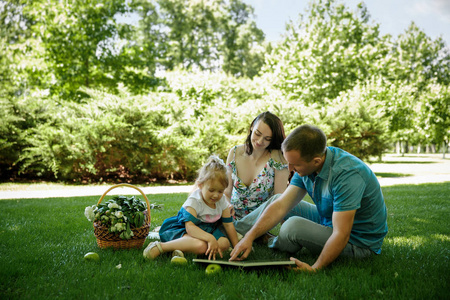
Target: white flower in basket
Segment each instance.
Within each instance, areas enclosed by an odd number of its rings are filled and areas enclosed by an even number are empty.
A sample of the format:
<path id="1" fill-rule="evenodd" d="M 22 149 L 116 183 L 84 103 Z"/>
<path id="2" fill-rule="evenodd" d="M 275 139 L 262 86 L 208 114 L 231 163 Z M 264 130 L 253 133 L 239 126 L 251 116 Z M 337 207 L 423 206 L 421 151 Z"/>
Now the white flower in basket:
<path id="1" fill-rule="evenodd" d="M 120 239 L 129 239 L 134 235 L 132 231 L 133 228 L 138 228 L 143 226 L 145 222 L 146 205 L 138 198 L 134 196 L 129 197 L 123 196 L 115 196 L 115 197 L 103 203 L 96 205 L 85 207 L 85 215 L 88 220 L 92 222 L 99 222 L 103 226 L 107 227 L 109 232 L 120 235 Z"/>
<path id="2" fill-rule="evenodd" d="M 97 208 L 96 205 L 92 205 L 94 206 L 89 206 L 85 208 L 85 215 L 87 219 L 91 222 L 93 222 L 95 218 L 95 211 L 93 211 Z"/>

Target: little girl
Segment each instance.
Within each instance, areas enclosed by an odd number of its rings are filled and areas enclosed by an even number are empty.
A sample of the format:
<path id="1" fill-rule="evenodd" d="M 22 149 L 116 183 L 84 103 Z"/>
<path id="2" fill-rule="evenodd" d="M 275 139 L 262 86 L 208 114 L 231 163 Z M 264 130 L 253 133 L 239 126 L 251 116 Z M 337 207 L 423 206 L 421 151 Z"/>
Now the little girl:
<path id="1" fill-rule="evenodd" d="M 177 216 L 166 219 L 163 223 L 159 231 L 161 242 L 157 241 L 150 243 L 145 249 L 143 253 L 144 257 L 151 260 L 163 253 L 179 250 L 196 254 L 205 254 L 209 258 L 215 260 L 217 252 L 223 259 L 223 252 L 230 248 L 230 242 L 218 227 L 222 223 L 233 247 L 237 244 L 238 240 L 226 199 L 223 193 L 228 184 L 228 179 L 227 168 L 223 161 L 218 157 L 213 155 L 208 160 L 206 164 L 201 168 L 195 185 L 195 189 L 184 203 Z"/>

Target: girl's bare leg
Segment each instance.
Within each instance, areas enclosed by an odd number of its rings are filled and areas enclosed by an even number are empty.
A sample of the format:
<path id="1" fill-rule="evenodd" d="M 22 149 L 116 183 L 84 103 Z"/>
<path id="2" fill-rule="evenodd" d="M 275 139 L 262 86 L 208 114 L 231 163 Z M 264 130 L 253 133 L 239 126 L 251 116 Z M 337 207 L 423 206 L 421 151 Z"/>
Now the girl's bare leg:
<path id="1" fill-rule="evenodd" d="M 162 248 L 164 252 L 171 252 L 175 250 L 180 250 L 184 252 L 192 253 L 197 254 L 203 254 L 206 252 L 207 248 L 207 243 L 202 240 L 197 239 L 186 234 L 181 238 L 164 243 L 161 243 Z"/>
<path id="2" fill-rule="evenodd" d="M 204 254 L 207 249 L 207 243 L 201 240 L 192 237 L 186 234 L 182 237 L 178 239 L 174 240 L 168 242 L 160 243 L 163 252 L 171 252 L 175 250 L 180 250 L 184 252 L 192 253 L 197 254 Z M 156 257 L 160 255 L 160 252 L 157 247 L 151 249 L 150 255 L 153 257 Z"/>
<path id="3" fill-rule="evenodd" d="M 219 245 L 219 247 L 222 252 L 223 253 L 228 250 L 230 246 L 230 242 L 229 242 L 228 238 L 222 237 L 220 237 L 218 241 Z"/>

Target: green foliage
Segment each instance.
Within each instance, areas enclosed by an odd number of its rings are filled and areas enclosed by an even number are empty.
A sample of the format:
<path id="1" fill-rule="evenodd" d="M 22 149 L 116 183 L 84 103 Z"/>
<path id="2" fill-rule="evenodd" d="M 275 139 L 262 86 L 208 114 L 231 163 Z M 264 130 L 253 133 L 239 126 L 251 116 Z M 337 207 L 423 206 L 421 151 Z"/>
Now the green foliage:
<path id="1" fill-rule="evenodd" d="M 381 155 L 387 146 L 389 129 L 389 114 L 383 109 L 387 90 L 379 80 L 366 85 L 360 84 L 322 107 L 316 104 L 307 106 L 293 101 L 284 101 L 282 95 L 268 85 L 269 77 L 256 80 L 244 80 L 218 73 L 191 73 L 179 71 L 165 73 L 166 84 L 165 91 L 153 92 L 146 96 L 134 96 L 122 87 L 119 96 L 90 89 L 82 90 L 92 98 L 89 102 L 81 103 L 65 102 L 59 105 L 45 98 L 25 98 L 23 105 L 33 103 L 38 111 L 45 111 L 46 118 L 42 117 L 40 121 L 29 125 L 27 130 L 11 136 L 18 140 L 22 139 L 24 144 L 19 150 L 20 156 L 16 162 L 24 174 L 33 173 L 39 176 L 51 175 L 63 180 L 80 181 L 84 180 L 147 181 L 151 178 L 164 179 L 193 179 L 203 160 L 213 153 L 225 158 L 231 147 L 244 141 L 249 129 L 249 125 L 258 113 L 269 110 L 278 115 L 283 121 L 287 134 L 296 127 L 305 123 L 315 124 L 323 129 L 329 138 L 329 144 L 340 147 L 363 159 Z"/>
<path id="2" fill-rule="evenodd" d="M 22 164 L 22 170 L 31 169 L 40 172 L 50 172 L 63 179 L 79 180 L 86 176 L 92 176 L 97 179 L 107 178 L 111 173 L 115 173 L 126 178 L 130 172 L 147 175 L 156 167 L 152 158 L 155 153 L 160 153 L 162 145 L 155 142 L 155 132 L 152 125 L 157 125 L 162 118 L 159 113 L 158 107 L 144 107 L 145 102 L 133 103 L 134 98 L 128 97 L 123 101 L 119 101 L 117 96 L 86 90 L 94 98 L 90 103 L 78 104 L 70 103 L 58 108 L 58 112 L 53 115 L 53 119 L 48 122 L 39 124 L 26 136 L 26 140 L 30 146 L 24 150 L 20 160 Z M 101 100 L 94 99 L 102 96 Z"/>
<path id="3" fill-rule="evenodd" d="M 2 1 L 0 7 L 0 98 L 9 98 L 25 94 L 33 85 L 38 84 L 47 76 L 42 75 L 42 70 L 46 70 L 46 64 L 38 57 L 38 53 L 42 51 L 42 47 L 29 29 L 32 24 L 32 20 L 27 16 L 23 12 L 25 5 L 23 1 L 17 0 L 11 1 Z"/>
<path id="4" fill-rule="evenodd" d="M 334 0 L 315 0 L 297 24 L 289 23 L 283 42 L 262 48 L 263 33 L 256 27 L 252 8 L 240 0 L 224 1 L 183 1 L 179 0 L 91 1 L 53 1 L 9 1 L 0 7 L 0 60 L 0 116 L 4 122 L 0 123 L 0 178 L 11 178 L 20 171 L 22 176 L 79 181 L 174 179 L 192 179 L 205 158 L 213 153 L 225 158 L 230 147 L 244 141 L 250 123 L 257 114 L 269 110 L 281 117 L 287 134 L 300 124 L 309 123 L 319 126 L 328 136 L 330 145 L 341 147 L 363 159 L 381 155 L 392 141 L 407 141 L 411 144 L 433 143 L 449 145 L 449 94 L 450 53 L 442 39 L 432 40 L 413 23 L 397 39 L 379 34 L 378 25 L 369 23 L 369 13 L 362 3 L 353 11 Z M 117 16 L 136 11 L 142 17 L 138 26 L 117 22 Z M 267 66 L 260 73 L 265 53 Z"/>
<path id="5" fill-rule="evenodd" d="M 254 15 L 254 11 L 252 7 L 239 0 L 231 0 L 226 7 L 228 15 L 224 17 L 222 21 L 224 29 L 220 48 L 223 59 L 223 64 L 222 68 L 225 73 L 240 77 L 243 76 L 252 78 L 258 74 L 264 63 L 265 50 L 262 45 L 264 38 L 263 32 L 258 28 L 252 18 Z"/>
<path id="6" fill-rule="evenodd" d="M 25 138 L 31 134 L 36 127 L 40 124 L 50 122 L 56 112 L 57 104 L 51 99 L 42 99 L 45 97 L 35 92 L 32 97 L 16 98 L 0 98 L 0 117 L 3 121 L 0 124 L 0 163 L 1 167 L 0 178 L 9 178 L 12 174 L 17 174 L 20 165 L 18 161 L 26 148 L 30 145 Z M 34 172 L 33 176 L 37 175 Z M 34 100 L 39 99 L 39 101 Z"/>
<path id="7" fill-rule="evenodd" d="M 441 38 L 434 40 L 429 37 L 412 22 L 405 32 L 399 35 L 393 46 L 392 57 L 390 64 L 390 72 L 389 77 L 393 80 L 398 80 L 406 82 L 410 84 L 414 83 L 420 90 L 426 88 L 427 82 L 431 79 L 435 79 L 438 83 L 449 84 L 450 56 L 449 51 Z"/>
<path id="8" fill-rule="evenodd" d="M 433 141 L 438 144 L 448 145 L 450 141 L 450 92 L 448 84 L 446 86 L 439 84 L 430 84 L 427 88 L 426 92 L 423 94 L 423 98 L 420 104 L 418 115 L 420 120 L 416 126 L 417 130 L 422 133 L 422 136 L 429 140 Z"/>
<path id="9" fill-rule="evenodd" d="M 360 3 L 356 12 L 351 12 L 348 8 L 334 0 L 321 0 L 312 2 L 306 16 L 302 16 L 297 24 L 289 23 L 284 41 L 274 47 L 263 70 L 274 85 L 282 93 L 281 97 L 310 106 L 316 102 L 318 110 L 327 111 L 318 117 L 316 122 L 325 123 L 333 129 L 328 130 L 334 145 L 344 146 L 354 144 L 359 146 L 361 138 L 368 141 L 372 135 L 374 139 L 370 144 L 374 152 L 360 153 L 363 148 L 351 147 L 357 155 L 363 157 L 381 153 L 390 140 L 409 141 L 413 144 L 424 142 L 448 143 L 442 137 L 433 142 L 431 129 L 434 119 L 428 118 L 430 125 L 427 126 L 420 116 L 429 103 L 436 103 L 436 109 L 446 116 L 446 106 L 438 105 L 441 101 L 436 93 L 431 93 L 435 99 L 431 100 L 429 96 L 430 85 L 438 83 L 447 87 L 450 62 L 450 54 L 441 37 L 433 41 L 413 23 L 393 42 L 390 36 L 380 36 L 377 24 L 369 25 L 369 13 L 364 5 Z M 336 109 L 342 93 L 348 93 L 359 86 L 368 86 L 358 97 L 370 100 L 374 95 L 377 107 L 370 106 L 372 111 L 364 117 L 364 106 L 361 107 L 361 113 L 355 119 L 355 111 L 349 111 L 353 102 L 346 98 L 347 104 L 342 104 L 339 112 L 334 120 L 325 119 L 329 111 Z M 373 121 L 372 128 L 363 125 Z M 378 116 L 382 119 L 375 119 L 367 116 Z M 440 127 L 440 132 L 446 132 L 446 128 Z M 351 136 L 352 142 L 346 139 Z"/>
<path id="10" fill-rule="evenodd" d="M 11 103 L 9 103 L 4 99 L 0 99 L 0 106 L 1 116 L 3 121 L 0 124 L 0 167 L 0 178 L 2 178 L 7 174 L 4 174 L 5 170 L 13 168 L 14 165 L 17 160 L 22 147 L 20 145 L 20 135 L 21 131 L 19 127 L 19 122 L 22 120 L 14 113 L 14 109 Z"/>
<path id="11" fill-rule="evenodd" d="M 357 85 L 353 90 L 342 93 L 334 100 L 327 105 L 327 109 L 322 110 L 320 114 L 320 119 L 316 121 L 323 127 L 327 136 L 329 145 L 341 148 L 349 152 L 363 160 L 367 160 L 373 157 L 377 157 L 381 158 L 382 153 L 388 148 L 389 141 L 387 129 L 387 121 L 381 109 L 382 103 L 379 99 L 378 88 L 378 84 L 365 86 Z"/>
<path id="12" fill-rule="evenodd" d="M 44 98 L 23 98 L 24 105 L 31 103 L 47 113 L 48 119 L 43 119 L 27 129 L 11 136 L 16 139 L 23 138 L 25 145 L 20 148 L 17 162 L 24 174 L 33 173 L 39 176 L 47 176 L 51 174 L 62 180 L 107 180 L 112 178 L 128 181 L 134 179 L 142 180 L 146 177 L 165 179 L 173 178 L 177 179 L 184 178 L 193 179 L 204 158 L 215 152 L 224 158 L 230 146 L 228 137 L 234 134 L 233 120 L 228 119 L 223 116 L 229 108 L 221 98 L 233 99 L 233 94 L 229 92 L 235 90 L 239 96 L 241 88 L 234 77 L 216 76 L 224 85 L 213 85 L 214 78 L 210 78 L 211 88 L 181 85 L 168 75 L 168 89 L 175 89 L 172 93 L 152 93 L 147 96 L 132 96 L 124 88 L 119 96 L 88 89 L 82 90 L 92 98 L 89 102 L 81 103 L 64 102 L 62 106 Z M 185 80 L 196 74 L 185 74 L 176 78 Z M 11 129 L 5 128 L 5 132 L 11 133 Z M 18 118 L 23 116 L 18 112 Z"/>
<path id="13" fill-rule="evenodd" d="M 222 70 L 229 74 L 236 76 L 254 77 L 259 71 L 264 62 L 264 50 L 261 45 L 265 37 L 253 19 L 253 9 L 240 0 L 222 1 L 197 1 L 171 0 L 135 0 L 131 5 L 141 18 L 135 37 L 136 44 L 134 48 L 143 55 L 148 54 L 167 70 L 173 70 L 180 67 L 189 70 Z"/>
<path id="14" fill-rule="evenodd" d="M 130 26 L 117 24 L 116 19 L 117 15 L 127 12 L 128 8 L 125 1 L 53 1 L 37 1 L 26 3 L 22 1 L 8 1 L 0 10 L 0 20 L 2 24 L 0 35 L 1 41 L 1 74 L 5 76 L 0 84 L 2 93 L 19 95 L 42 88 L 64 100 L 79 100 L 87 96 L 80 91 L 80 87 L 91 87 L 104 88 L 116 93 L 118 83 L 124 83 L 137 93 L 153 88 L 159 82 L 154 78 L 155 64 L 151 56 L 147 57 L 143 63 L 143 58 L 135 54 L 137 49 L 129 46 L 134 43 L 126 39 L 132 36 Z"/>
<path id="15" fill-rule="evenodd" d="M 71 1 L 67 2 L 54 1 L 36 2 L 32 5 L 28 5 L 24 7 L 26 14 L 32 18 L 34 22 L 32 29 L 39 38 L 44 48 L 43 56 L 53 77 L 53 82 L 45 82 L 44 86 L 50 89 L 51 93 L 65 97 L 73 97 L 77 94 L 80 86 L 103 86 L 114 90 L 116 82 L 111 75 L 111 71 L 115 64 L 111 40 L 117 32 L 114 19 L 115 14 L 125 11 L 124 1 L 112 1 L 106 0 L 101 2 L 95 1 Z"/>
<path id="16" fill-rule="evenodd" d="M 332 0 L 313 1 L 307 13 L 307 19 L 301 18 L 298 24 L 290 23 L 287 27 L 287 33 L 282 43 L 274 48 L 273 52 L 268 58 L 268 64 L 264 68 L 264 72 L 274 72 L 276 85 L 287 99 L 303 102 L 307 104 L 315 103 L 324 104 L 328 100 L 336 98 L 340 92 L 351 88 L 356 85 L 358 81 L 362 81 L 380 71 L 383 67 L 383 58 L 388 49 L 379 36 L 378 25 L 369 25 L 369 16 L 365 6 L 359 5 L 357 14 L 349 11 L 343 4 L 339 4 Z"/>

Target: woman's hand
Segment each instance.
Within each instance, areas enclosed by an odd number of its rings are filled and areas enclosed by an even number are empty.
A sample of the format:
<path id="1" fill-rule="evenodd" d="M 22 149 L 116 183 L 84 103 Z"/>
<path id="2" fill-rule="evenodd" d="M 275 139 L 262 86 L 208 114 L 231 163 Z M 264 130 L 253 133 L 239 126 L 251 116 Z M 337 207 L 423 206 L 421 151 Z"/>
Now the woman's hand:
<path id="1" fill-rule="evenodd" d="M 218 241 L 214 238 L 209 241 L 208 242 L 208 247 L 206 253 L 205 251 L 205 255 L 207 255 L 209 260 L 211 260 L 211 257 L 214 261 L 216 258 L 216 254 L 219 253 L 220 257 L 223 258 L 223 255 L 218 243 Z"/>

